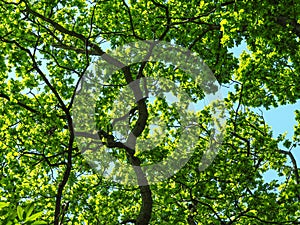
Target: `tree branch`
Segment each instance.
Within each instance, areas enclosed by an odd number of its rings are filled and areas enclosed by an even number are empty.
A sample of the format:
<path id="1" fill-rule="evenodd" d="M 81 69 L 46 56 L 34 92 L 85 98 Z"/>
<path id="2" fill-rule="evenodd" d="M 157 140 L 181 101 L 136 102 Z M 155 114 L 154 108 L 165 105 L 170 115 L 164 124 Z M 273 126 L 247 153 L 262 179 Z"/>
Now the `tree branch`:
<path id="1" fill-rule="evenodd" d="M 288 158 L 290 158 L 292 162 L 293 168 L 294 173 L 297 185 L 299 186 L 300 184 L 299 174 L 298 169 L 297 162 L 293 154 L 291 153 L 293 152 L 287 151 L 283 151 L 285 150 L 278 149 L 277 151 L 288 156 L 290 157 Z M 300 202 L 300 196 L 299 189 L 297 189 L 297 197 Z"/>

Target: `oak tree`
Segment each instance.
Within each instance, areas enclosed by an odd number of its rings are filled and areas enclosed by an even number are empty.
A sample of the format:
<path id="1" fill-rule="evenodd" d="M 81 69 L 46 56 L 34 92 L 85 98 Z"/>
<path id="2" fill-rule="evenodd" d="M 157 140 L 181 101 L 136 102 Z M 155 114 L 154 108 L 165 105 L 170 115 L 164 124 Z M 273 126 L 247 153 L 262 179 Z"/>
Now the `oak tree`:
<path id="1" fill-rule="evenodd" d="M 300 134 L 300 111 L 295 112 L 296 123 L 292 140 L 283 134 L 274 137 L 272 129 L 264 120 L 264 116 L 255 109 L 262 107 L 267 109 L 297 102 L 300 97 L 300 46 L 300 3 L 294 0 L 252 0 L 200 0 L 178 1 L 149 0 L 145 1 L 129 0 L 102 1 L 98 0 L 2 0 L 0 4 L 0 156 L 1 169 L 0 178 L 0 224 L 237 224 L 300 224 L 300 190 L 299 169 L 293 151 L 299 150 Z M 222 87 L 231 87 L 228 95 L 224 97 L 226 109 L 226 126 L 223 132 L 223 140 L 211 165 L 203 171 L 199 170 L 199 164 L 209 141 L 209 126 L 214 108 L 210 105 L 197 112 L 198 139 L 193 148 L 193 153 L 184 166 L 166 179 L 153 183 L 148 183 L 147 176 L 143 176 L 143 185 L 125 185 L 108 178 L 91 166 L 82 151 L 73 128 L 76 97 L 92 63 L 96 61 L 96 71 L 103 68 L 103 61 L 118 64 L 110 54 L 116 49 L 130 43 L 150 40 L 165 42 L 187 49 L 202 58 Z M 179 143 L 175 141 L 181 128 L 177 113 L 163 96 L 152 102 L 146 98 L 141 98 L 131 108 L 126 121 L 129 126 L 128 131 L 143 140 L 152 135 L 155 142 L 156 133 L 150 133 L 149 120 L 163 121 L 166 134 L 153 150 L 139 152 L 117 141 L 117 136 L 111 129 L 110 112 L 118 113 L 113 104 L 124 87 L 142 78 L 163 78 L 173 82 L 195 103 L 205 97 L 204 92 L 188 73 L 171 65 L 145 60 L 106 74 L 107 78 L 95 107 L 95 122 L 102 145 L 111 149 L 110 155 L 126 162 L 129 168 L 159 162 L 172 153 L 176 146 L 189 146 L 188 141 Z M 242 44 L 248 47 L 238 58 L 232 52 L 232 48 Z M 280 179 L 266 181 L 264 174 L 270 170 L 275 171 Z M 118 101 L 117 110 L 127 106 L 127 102 Z M 82 105 L 81 110 L 87 109 Z"/>

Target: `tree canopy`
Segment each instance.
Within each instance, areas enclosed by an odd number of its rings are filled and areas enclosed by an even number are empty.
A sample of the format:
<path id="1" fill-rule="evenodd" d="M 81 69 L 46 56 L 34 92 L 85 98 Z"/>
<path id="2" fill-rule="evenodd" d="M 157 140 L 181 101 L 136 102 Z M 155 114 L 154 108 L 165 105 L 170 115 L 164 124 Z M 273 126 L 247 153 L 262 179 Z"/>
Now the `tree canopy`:
<path id="1" fill-rule="evenodd" d="M 294 0 L 252 0 L 203 0 L 199 1 L 125 0 L 104 1 L 62 0 L 3 0 L 0 4 L 0 140 L 1 169 L 0 178 L 0 220 L 2 224 L 165 224 L 300 224 L 300 186 L 299 169 L 293 151 L 299 151 L 300 133 L 300 110 L 295 111 L 296 123 L 292 139 L 287 139 L 284 133 L 277 136 L 273 135 L 272 127 L 265 122 L 264 116 L 255 109 L 261 107 L 267 109 L 297 102 L 300 97 L 300 3 Z M 208 105 L 192 114 L 185 110 L 179 111 L 164 97 L 157 94 L 159 90 L 153 81 L 153 95 L 156 99 L 142 97 L 135 102 L 126 97 L 130 91 L 129 84 L 138 82 L 137 93 L 148 89 L 142 89 L 141 80 L 162 79 L 161 87 L 171 90 L 174 83 L 179 90 L 175 93 L 183 100 L 177 106 L 187 109 L 186 101 L 196 103 L 206 97 L 202 86 L 184 68 L 148 60 L 146 53 L 144 61 L 119 66 L 117 71 L 109 67 L 104 71 L 105 62 L 113 66 L 119 65 L 118 57 L 131 62 L 126 56 L 137 57 L 140 52 L 117 55 L 122 47 L 131 43 L 146 43 L 152 48 L 155 41 L 181 47 L 190 51 L 193 56 L 201 58 L 209 68 L 220 87 L 231 87 L 228 95 L 223 98 L 226 118 L 226 124 L 222 133 L 222 143 L 217 146 L 219 152 L 205 170 L 198 169 L 205 150 L 210 145 L 211 125 L 216 105 Z M 110 149 L 109 155 L 125 163 L 128 169 L 134 168 L 133 179 L 138 179 L 135 185 L 123 184 L 107 177 L 93 166 L 85 155 L 73 124 L 85 127 L 84 122 L 89 116 L 93 118 L 101 146 Z M 176 162 L 180 163 L 188 145 L 193 148 L 192 153 L 181 168 L 166 178 L 152 183 L 142 169 L 145 165 L 161 162 L 179 147 L 182 151 Z M 93 63 L 96 72 L 104 74 L 105 79 L 99 80 L 98 97 L 92 94 L 87 77 L 94 78 L 89 68 Z M 128 112 L 129 123 L 127 128 L 116 133 L 111 114 L 120 116 L 118 112 Z M 83 90 L 87 91 L 85 97 L 95 97 L 94 116 L 87 113 L 81 119 L 74 114 L 78 110 L 89 112 L 90 99 L 86 98 L 77 105 L 78 93 Z M 184 121 L 179 119 L 180 115 L 186 119 L 193 118 L 198 126 L 181 138 Z M 117 141 L 120 135 L 129 134 L 136 136 L 136 149 Z M 246 43 L 248 49 L 237 58 L 232 52 L 232 48 Z M 272 169 L 277 173 L 276 179 L 266 181 L 264 174 Z M 164 134 L 153 132 L 149 121 L 160 126 Z M 143 151 L 149 140 L 156 145 L 151 151 Z M 96 145 L 96 153 L 91 155 L 92 159 L 103 156 Z M 191 135 L 199 137 L 194 145 L 189 145 Z M 109 168 L 109 161 L 102 160 L 102 167 Z M 160 56 L 167 57 L 169 53 L 161 51 Z"/>

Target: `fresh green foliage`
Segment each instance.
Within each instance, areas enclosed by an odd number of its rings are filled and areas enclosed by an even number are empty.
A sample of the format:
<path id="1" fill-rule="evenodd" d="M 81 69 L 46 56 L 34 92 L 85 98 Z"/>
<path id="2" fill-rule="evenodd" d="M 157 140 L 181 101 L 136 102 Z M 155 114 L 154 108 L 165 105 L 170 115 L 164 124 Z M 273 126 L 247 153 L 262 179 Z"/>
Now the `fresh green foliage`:
<path id="1" fill-rule="evenodd" d="M 6 224 L 10 225 L 15 224 L 22 225 L 20 224 L 36 225 L 49 224 L 45 221 L 37 220 L 42 216 L 43 212 L 33 213 L 34 209 L 34 204 L 32 203 L 27 204 L 23 209 L 23 207 L 19 205 L 17 207 L 11 206 L 13 205 L 8 202 L 0 202 L 1 216 L 1 220 L 2 224 Z"/>
<path id="2" fill-rule="evenodd" d="M 252 0 L 183 0 L 179 1 L 147 0 L 84 1 L 78 0 L 5 0 L 0 2 L 0 87 L 0 224 L 133 224 L 300 224 L 300 186 L 299 169 L 292 150 L 299 151 L 300 135 L 300 114 L 298 109 L 295 113 L 296 124 L 293 139 L 287 139 L 284 133 L 275 138 L 272 129 L 254 107 L 263 107 L 268 109 L 296 102 L 300 97 L 300 3 L 294 0 Z M 105 178 L 91 168 L 77 146 L 73 128 L 73 117 L 74 97 L 83 77 L 92 61 L 113 49 L 139 40 L 157 40 L 170 42 L 189 49 L 202 58 L 210 68 L 221 85 L 233 87 L 231 92 L 225 97 L 227 122 L 222 145 L 213 163 L 204 171 L 198 171 L 204 149 L 208 146 L 209 128 L 212 108 L 208 106 L 198 112 L 198 124 L 202 125 L 194 153 L 186 165 L 177 173 L 165 181 L 148 186 L 124 186 Z M 144 77 L 162 77 L 176 83 L 195 102 L 204 98 L 198 85 L 190 79 L 188 74 L 169 66 L 154 62 L 135 64 L 108 75 L 108 86 L 103 89 L 96 108 L 97 115 L 96 122 L 104 142 L 112 147 L 112 155 L 128 162 L 143 164 L 156 162 L 172 153 L 178 133 L 176 129 L 164 129 L 167 133 L 160 144 L 152 151 L 130 152 L 124 148 L 117 148 L 111 140 L 109 113 L 121 87 L 138 78 L 140 69 Z M 178 124 L 176 112 L 161 98 L 151 102 L 144 101 L 138 104 L 141 109 L 148 103 L 148 119 L 158 118 L 168 124 Z M 244 43 L 248 49 L 237 58 L 229 49 Z M 281 179 L 268 181 L 264 180 L 264 174 L 271 170 L 275 171 Z M 134 114 L 131 120 L 131 130 L 138 129 L 139 114 Z M 145 139 L 150 133 L 150 127 L 146 125 L 140 137 Z"/>

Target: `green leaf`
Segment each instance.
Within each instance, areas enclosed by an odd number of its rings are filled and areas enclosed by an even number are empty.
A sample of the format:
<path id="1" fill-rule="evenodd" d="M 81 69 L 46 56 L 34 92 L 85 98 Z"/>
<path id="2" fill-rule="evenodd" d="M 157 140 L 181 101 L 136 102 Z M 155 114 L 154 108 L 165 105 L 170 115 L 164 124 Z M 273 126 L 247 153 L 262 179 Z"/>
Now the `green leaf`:
<path id="1" fill-rule="evenodd" d="M 23 220 L 23 210 L 21 206 L 17 206 L 17 214 L 19 219 L 22 220 Z"/>
<path id="2" fill-rule="evenodd" d="M 44 212 L 40 212 L 36 213 L 27 218 L 26 218 L 25 222 L 30 221 L 32 221 L 40 217 L 43 213 Z"/>
<path id="3" fill-rule="evenodd" d="M 10 203 L 8 202 L 0 202 L 0 209 L 1 209 L 8 206 Z"/>
<path id="4" fill-rule="evenodd" d="M 287 149 L 290 148 L 290 147 L 292 143 L 290 140 L 285 140 L 283 144 L 283 146 L 287 148 Z"/>
<path id="5" fill-rule="evenodd" d="M 30 225 L 38 225 L 49 224 L 47 222 L 43 221 L 36 221 Z"/>
<path id="6" fill-rule="evenodd" d="M 26 208 L 25 210 L 26 214 L 26 219 L 30 216 L 34 208 L 34 204 L 29 204 Z"/>

